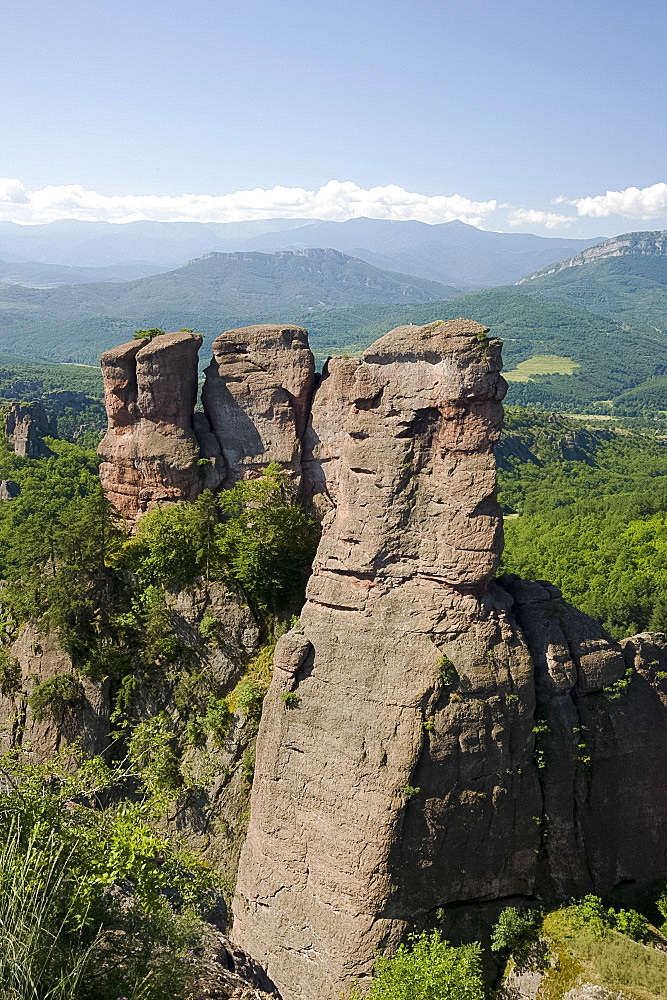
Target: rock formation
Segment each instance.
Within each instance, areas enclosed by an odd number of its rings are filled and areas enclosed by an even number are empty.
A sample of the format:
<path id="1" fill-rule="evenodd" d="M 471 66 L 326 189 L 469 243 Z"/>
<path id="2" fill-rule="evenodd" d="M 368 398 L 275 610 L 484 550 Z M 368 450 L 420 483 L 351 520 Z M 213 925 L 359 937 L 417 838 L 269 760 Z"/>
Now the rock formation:
<path id="1" fill-rule="evenodd" d="M 565 604 L 554 587 L 507 579 L 492 583 L 502 548 L 501 517 L 496 501 L 493 447 L 502 425 L 500 347 L 477 323 L 457 322 L 395 329 L 367 350 L 362 360 L 331 359 L 315 396 L 304 461 L 307 490 L 324 513 L 323 530 L 299 630 L 280 639 L 259 735 L 250 827 L 242 855 L 235 907 L 234 938 L 267 972 L 285 1000 L 334 1000 L 370 971 L 377 949 L 393 948 L 409 929 L 434 923 L 437 910 L 446 930 L 469 908 L 479 911 L 503 899 L 562 899 L 573 893 L 604 890 L 666 872 L 665 764 L 664 637 L 637 637 L 621 648 L 595 622 Z"/>
<path id="2" fill-rule="evenodd" d="M 197 392 L 197 357 L 202 338 L 195 334 L 180 332 L 160 336 L 151 341 L 134 341 L 106 352 L 101 358 L 108 423 L 107 432 L 98 449 L 102 459 L 100 478 L 108 497 L 125 519 L 131 522 L 156 501 L 194 500 L 200 489 L 198 462 L 200 454 L 193 426 L 193 416 Z"/>
<path id="3" fill-rule="evenodd" d="M 206 379 L 202 392 L 203 411 L 220 445 L 228 469 L 223 486 L 231 486 L 239 479 L 255 475 L 273 461 L 277 461 L 299 482 L 301 471 L 301 443 L 307 420 L 315 378 L 315 366 L 306 331 L 298 327 L 269 325 L 261 325 L 228 331 L 216 339 L 213 345 L 213 359 L 206 372 Z"/>
<path id="4" fill-rule="evenodd" d="M 110 350 L 101 357 L 109 429 L 98 449 L 103 460 L 99 476 L 109 499 L 130 524 L 155 503 L 195 499 L 201 489 L 231 488 L 237 480 L 258 475 L 270 462 L 277 462 L 292 475 L 295 489 L 300 489 L 302 441 L 315 379 L 314 361 L 305 330 L 291 326 L 263 325 L 228 331 L 216 339 L 202 392 L 203 412 L 195 412 L 197 389 L 197 355 L 202 337 L 184 332 L 157 336 L 150 342 L 135 341 Z"/>
<path id="5" fill-rule="evenodd" d="M 283 325 L 229 331 L 216 340 L 202 395 L 204 413 L 195 414 L 197 337 L 177 333 L 110 351 L 102 358 L 110 428 L 102 445 L 102 478 L 109 496 L 132 519 L 156 499 L 192 499 L 202 487 L 224 488 L 278 460 L 322 518 L 323 532 L 299 626 L 279 639 L 259 734 L 250 824 L 239 870 L 233 933 L 235 943 L 266 971 L 284 1000 L 336 1000 L 371 971 L 377 949 L 393 949 L 409 930 L 435 924 L 456 939 L 479 936 L 481 926 L 511 902 L 557 901 L 572 895 L 630 887 L 667 873 L 667 639 L 648 633 L 615 644 L 596 622 L 567 605 L 552 585 L 496 576 L 502 549 L 502 518 L 496 499 L 494 447 L 500 433 L 504 391 L 499 343 L 479 324 L 462 320 L 395 329 L 368 348 L 362 359 L 330 358 L 317 387 L 305 331 Z M 201 612 L 179 596 L 185 621 Z"/>
<path id="6" fill-rule="evenodd" d="M 35 458 L 47 457 L 52 454 L 42 437 L 56 433 L 41 403 L 37 402 L 30 403 L 14 402 L 5 417 L 5 432 L 11 443 L 15 454 L 22 457 Z"/>
<path id="7" fill-rule="evenodd" d="M 10 501 L 17 498 L 21 492 L 19 484 L 12 480 L 0 480 L 0 501 Z"/>

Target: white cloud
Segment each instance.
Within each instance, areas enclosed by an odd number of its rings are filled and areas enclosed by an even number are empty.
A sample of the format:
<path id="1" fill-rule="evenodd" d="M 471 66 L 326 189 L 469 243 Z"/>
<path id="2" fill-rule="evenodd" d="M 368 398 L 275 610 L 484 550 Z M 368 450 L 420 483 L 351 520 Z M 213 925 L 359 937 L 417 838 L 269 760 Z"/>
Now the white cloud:
<path id="1" fill-rule="evenodd" d="M 604 195 L 590 196 L 577 199 L 568 202 L 576 207 L 579 216 L 604 217 L 615 215 L 630 219 L 647 220 L 664 215 L 667 211 L 667 183 L 660 182 L 642 189 L 632 186 L 620 191 L 607 191 Z"/>
<path id="2" fill-rule="evenodd" d="M 389 220 L 416 220 L 428 223 L 440 223 L 459 220 L 478 227 L 500 231 L 507 229 L 544 232 L 572 232 L 572 226 L 585 217 L 591 219 L 603 217 L 643 220 L 667 217 L 667 183 L 661 182 L 642 189 L 632 187 L 599 195 L 570 199 L 562 195 L 552 200 L 550 205 L 559 207 L 558 211 L 518 207 L 493 199 L 476 201 L 459 194 L 424 195 L 393 184 L 365 189 L 350 181 L 331 180 L 317 190 L 277 185 L 271 189 L 257 188 L 219 195 L 185 193 L 177 195 L 106 195 L 79 185 L 49 185 L 29 191 L 18 178 L 0 178 L 0 220 L 28 224 L 47 223 L 63 219 L 125 223 L 144 220 L 160 221 L 231 222 L 272 218 L 304 218 L 340 221 L 363 216 Z M 581 220 L 575 230 L 579 234 L 585 224 Z"/>
<path id="3" fill-rule="evenodd" d="M 18 203 L 25 201 L 26 197 L 26 192 L 24 186 L 21 181 L 15 178 L 4 178 L 0 177 L 0 213 L 3 211 L 1 207 L 3 202 Z"/>
<path id="4" fill-rule="evenodd" d="M 574 217 L 551 212 L 533 209 L 510 209 L 507 216 L 510 227 L 541 225 L 548 229 L 552 229 L 570 225 Z"/>
<path id="5" fill-rule="evenodd" d="M 291 218 L 296 217 L 338 221 L 361 216 L 394 220 L 417 220 L 430 223 L 448 222 L 457 219 L 479 227 L 496 210 L 497 200 L 473 201 L 458 194 L 429 196 L 407 191 L 396 184 L 365 189 L 352 182 L 330 181 L 317 191 L 279 186 L 269 189 L 256 188 L 224 195 L 104 195 L 77 185 L 48 185 L 38 190 L 28 192 L 17 179 L 0 178 L 0 220 L 29 224 L 50 222 L 62 219 L 123 223 L 141 220 L 169 221 L 230 222 L 277 217 Z"/>

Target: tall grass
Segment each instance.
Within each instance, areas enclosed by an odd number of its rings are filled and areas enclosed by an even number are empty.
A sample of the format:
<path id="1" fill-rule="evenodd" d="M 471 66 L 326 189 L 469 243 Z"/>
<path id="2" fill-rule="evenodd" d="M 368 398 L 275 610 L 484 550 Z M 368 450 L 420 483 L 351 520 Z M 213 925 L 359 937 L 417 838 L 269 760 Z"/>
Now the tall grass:
<path id="1" fill-rule="evenodd" d="M 40 847 L 32 837 L 26 846 L 21 846 L 18 830 L 13 828 L 0 853 L 0 1000 L 74 1000 L 78 995 L 82 979 L 97 950 L 97 937 L 89 944 L 80 943 L 72 931 L 75 901 L 72 897 L 72 886 L 66 883 L 67 862 L 66 851 L 51 837 Z"/>

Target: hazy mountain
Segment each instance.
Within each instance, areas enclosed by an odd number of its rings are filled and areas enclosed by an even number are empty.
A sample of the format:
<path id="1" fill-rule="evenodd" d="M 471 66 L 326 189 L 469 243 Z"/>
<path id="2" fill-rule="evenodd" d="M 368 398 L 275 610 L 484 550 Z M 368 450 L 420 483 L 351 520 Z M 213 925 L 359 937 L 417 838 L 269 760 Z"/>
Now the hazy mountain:
<path id="1" fill-rule="evenodd" d="M 297 249 L 308 247 L 333 247 L 379 266 L 457 285 L 480 287 L 512 283 L 538 265 L 550 263 L 574 251 L 579 251 L 596 241 L 540 237 L 529 234 L 514 234 L 487 232 L 457 221 L 435 225 L 412 221 L 398 222 L 362 218 L 339 222 L 315 222 L 287 231 L 260 234 L 246 244 L 260 250 Z"/>
<path id="2" fill-rule="evenodd" d="M 58 285 L 81 284 L 105 282 L 122 282 L 149 275 L 161 270 L 158 266 L 136 261 L 102 267 L 77 267 L 28 261 L 24 262 L 7 262 L 0 259 L 0 283 L 18 284 L 37 288 Z"/>
<path id="3" fill-rule="evenodd" d="M 244 242 L 261 233 L 303 225 L 305 220 L 276 219 L 223 224 L 139 221 L 126 224 L 64 220 L 42 225 L 26 226 L 0 221 L 0 259 L 13 262 L 32 261 L 79 267 L 101 267 L 135 261 L 165 270 L 183 265 L 190 259 L 216 249 L 241 249 Z"/>
<path id="4" fill-rule="evenodd" d="M 95 362 L 103 349 L 131 338 L 134 328 L 156 326 L 166 329 L 193 328 L 212 336 L 231 326 L 265 320 L 290 321 L 306 316 L 309 312 L 343 305 L 385 303 L 428 303 L 454 297 L 458 290 L 434 282 L 385 271 L 333 250 L 312 250 L 271 254 L 254 253 L 212 254 L 196 259 L 179 269 L 126 283 L 104 283 L 37 289 L 8 284 L 0 285 L 0 349 L 50 359 Z"/>
<path id="5" fill-rule="evenodd" d="M 531 271 L 578 252 L 596 242 L 592 240 L 558 239 L 531 235 L 487 232 L 459 222 L 433 225 L 412 221 L 392 221 L 361 218 L 343 222 L 285 219 L 219 224 L 138 222 L 120 225 L 101 222 L 64 221 L 31 227 L 0 222 L 0 259 L 11 261 L 35 261 L 70 266 L 98 267 L 135 261 L 154 272 L 179 267 L 195 257 L 211 252 L 298 250 L 308 248 L 333 248 L 378 267 L 462 287 L 484 287 L 514 282 Z M 145 270 L 131 276 L 143 276 Z"/>
<path id="6" fill-rule="evenodd" d="M 631 326 L 663 333 L 667 332 L 667 231 L 629 233 L 603 241 L 570 258 L 540 270 L 522 279 L 518 284 L 521 291 L 539 298 L 566 303 L 617 319 Z"/>

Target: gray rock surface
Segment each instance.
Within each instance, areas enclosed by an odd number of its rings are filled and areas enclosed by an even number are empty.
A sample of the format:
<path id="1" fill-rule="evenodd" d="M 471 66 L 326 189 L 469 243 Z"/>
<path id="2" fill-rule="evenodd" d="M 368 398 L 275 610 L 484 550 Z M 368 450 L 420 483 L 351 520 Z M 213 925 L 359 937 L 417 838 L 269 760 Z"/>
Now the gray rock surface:
<path id="1" fill-rule="evenodd" d="M 14 402 L 5 417 L 5 432 L 10 441 L 16 455 L 35 459 L 49 456 L 53 454 L 44 441 L 42 437 L 55 434 L 55 428 L 50 421 L 42 404 L 38 402 L 27 403 L 21 402 Z"/>
<path id="2" fill-rule="evenodd" d="M 103 754 L 109 746 L 110 718 L 109 680 L 94 682 L 79 675 L 73 668 L 71 658 L 60 646 L 56 633 L 42 633 L 34 622 L 29 622 L 20 632 L 8 651 L 11 668 L 11 683 L 5 682 L 0 689 L 0 749 L 4 751 L 21 744 L 35 762 L 45 761 L 69 742 L 79 740 L 83 753 L 87 755 Z M 82 697 L 63 711 L 47 711 L 43 719 L 36 719 L 29 705 L 29 698 L 38 686 L 58 675 L 70 675 L 76 677 L 82 687 Z"/>
<path id="3" fill-rule="evenodd" d="M 5 501 L 10 501 L 19 496 L 21 491 L 19 484 L 11 480 L 2 480 L 0 483 L 0 500 Z"/>
<path id="4" fill-rule="evenodd" d="M 206 378 L 202 393 L 202 402 L 207 419 L 220 445 L 227 469 L 224 487 L 230 487 L 238 480 L 257 474 L 271 462 L 279 462 L 293 477 L 298 488 L 300 482 L 302 441 L 315 380 L 315 366 L 306 331 L 298 327 L 265 324 L 227 331 L 213 342 L 213 361 L 206 370 Z"/>

